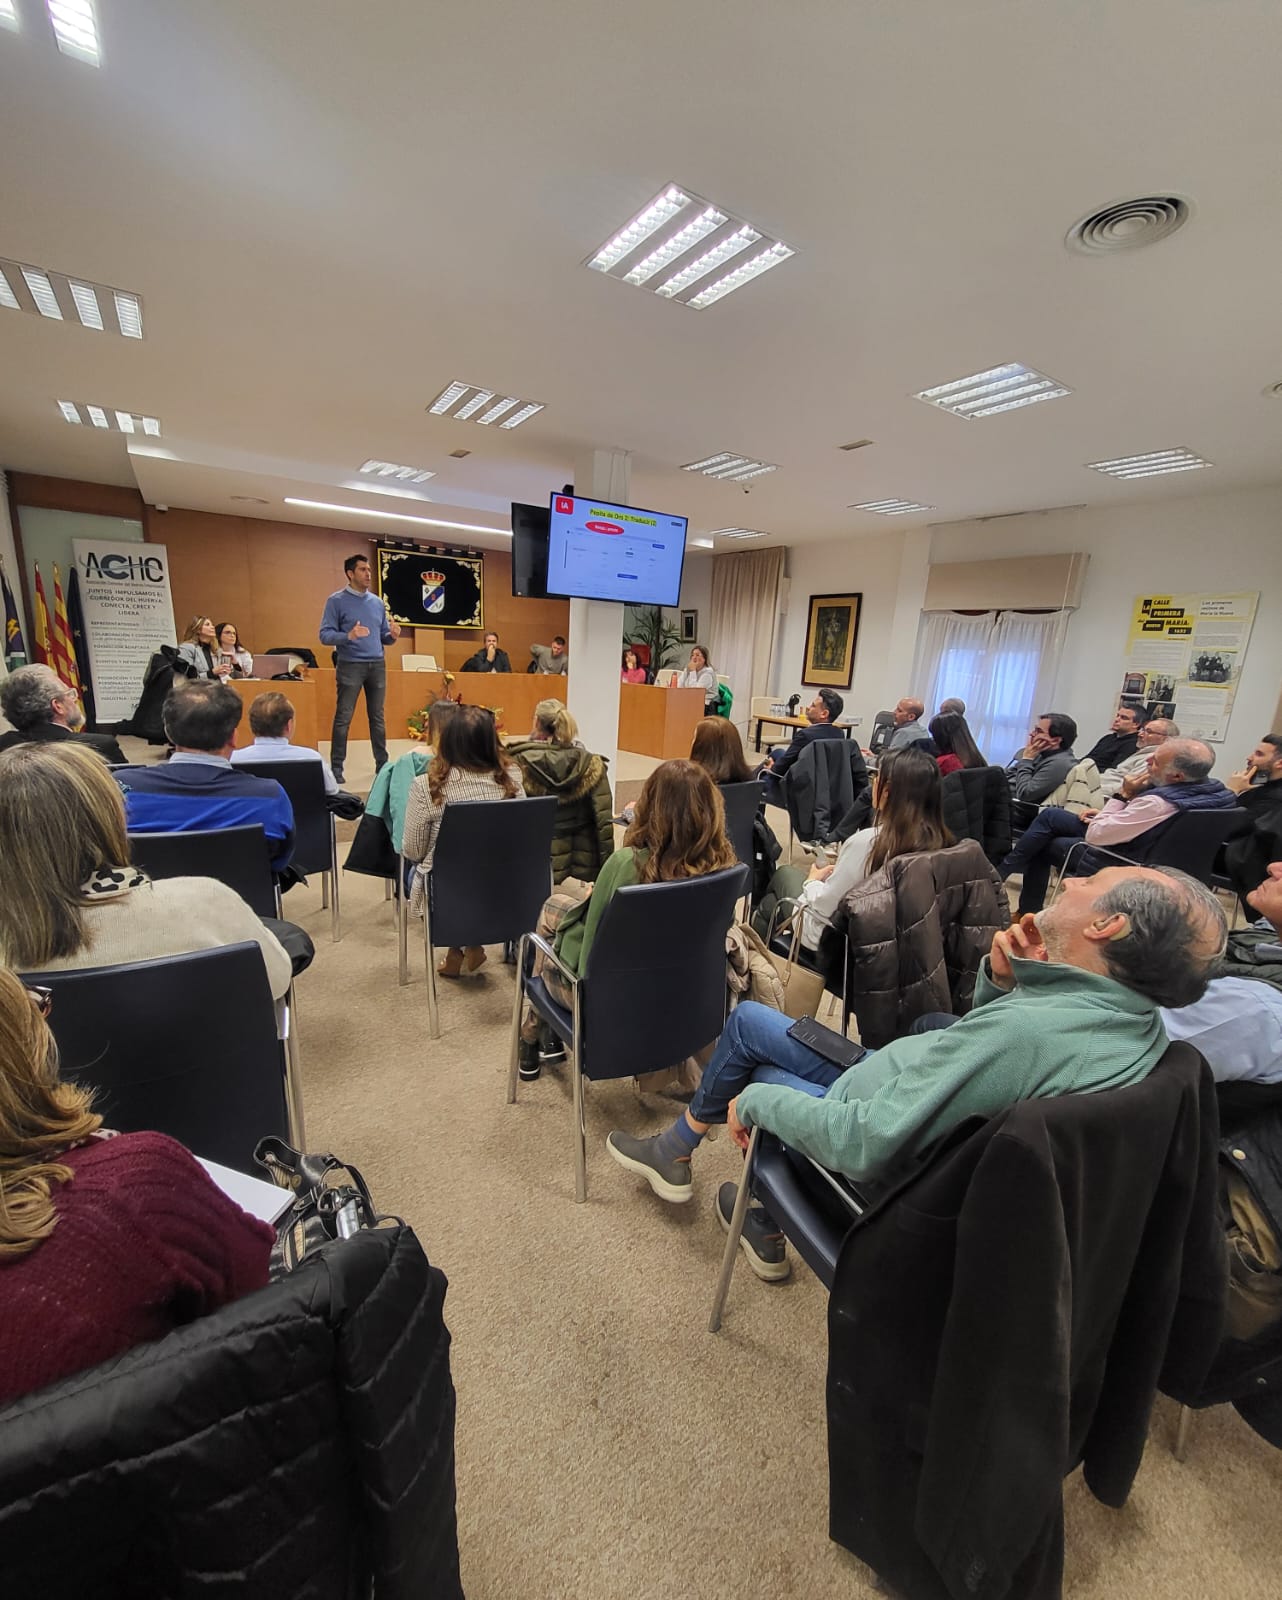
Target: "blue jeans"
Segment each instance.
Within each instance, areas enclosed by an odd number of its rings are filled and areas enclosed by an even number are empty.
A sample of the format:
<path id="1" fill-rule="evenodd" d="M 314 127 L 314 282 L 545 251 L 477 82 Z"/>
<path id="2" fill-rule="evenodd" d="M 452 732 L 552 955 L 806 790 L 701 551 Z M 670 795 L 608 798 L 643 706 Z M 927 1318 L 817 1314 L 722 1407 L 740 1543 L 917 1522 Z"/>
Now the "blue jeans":
<path id="1" fill-rule="evenodd" d="M 719 1124 L 726 1122 L 729 1103 L 751 1082 L 768 1083 L 794 1088 L 821 1099 L 844 1070 L 787 1035 L 793 1019 L 763 1004 L 745 1001 L 733 1010 L 689 1107 L 689 1116 L 700 1123 Z"/>
<path id="2" fill-rule="evenodd" d="M 1019 915 L 1042 909 L 1047 894 L 1052 867 L 1063 864 L 1073 843 L 1086 837 L 1086 825 L 1075 815 L 1061 807 L 1049 807 L 1041 810 L 1001 864 L 999 871 L 1003 879 L 1019 871 L 1023 876 L 1018 908 Z"/>

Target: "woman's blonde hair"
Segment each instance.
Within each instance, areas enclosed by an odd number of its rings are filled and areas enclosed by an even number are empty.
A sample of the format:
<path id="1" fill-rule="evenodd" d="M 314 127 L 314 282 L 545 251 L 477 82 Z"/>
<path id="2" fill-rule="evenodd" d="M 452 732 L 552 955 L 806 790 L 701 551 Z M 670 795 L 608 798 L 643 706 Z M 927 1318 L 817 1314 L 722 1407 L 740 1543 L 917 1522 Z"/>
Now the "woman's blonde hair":
<path id="1" fill-rule="evenodd" d="M 19 970 L 39 968 L 51 960 L 75 955 L 86 944 L 83 886 L 99 868 L 122 868 L 130 861 L 123 797 L 108 768 L 95 752 L 70 742 L 20 744 L 0 755 L 0 960 Z"/>
<path id="2" fill-rule="evenodd" d="M 573 716 L 562 702 L 554 698 L 547 698 L 537 704 L 534 711 L 534 725 L 553 743 L 560 746 L 571 746 L 578 737 L 578 725 Z"/>
<path id="3" fill-rule="evenodd" d="M 665 762 L 647 778 L 636 804 L 634 818 L 625 835 L 624 846 L 648 850 L 648 857 L 638 873 L 641 884 L 703 875 L 736 865 L 737 856 L 725 832 L 725 813 L 722 795 L 703 767 L 689 760 L 677 759 Z"/>
<path id="4" fill-rule="evenodd" d="M 456 711 L 446 719 L 441 730 L 439 744 L 427 773 L 429 794 L 433 803 L 442 803 L 448 778 L 452 769 L 490 775 L 502 791 L 502 798 L 513 798 L 522 791 L 518 771 L 507 762 L 498 739 L 495 717 L 489 711 L 479 706 L 459 705 Z"/>
<path id="5" fill-rule="evenodd" d="M 48 1028 L 25 988 L 11 972 L 0 966 L 0 1260 L 28 1253 L 54 1230 L 57 1219 L 53 1186 L 71 1180 L 72 1170 L 56 1159 L 67 1147 L 95 1133 L 103 1120 L 92 1111 L 92 1090 L 58 1080 L 56 1051 Z"/>
<path id="6" fill-rule="evenodd" d="M 213 618 L 201 615 L 196 615 L 189 621 L 184 632 L 182 642 L 199 642 L 199 636 L 201 628 L 207 622 L 213 627 Z"/>

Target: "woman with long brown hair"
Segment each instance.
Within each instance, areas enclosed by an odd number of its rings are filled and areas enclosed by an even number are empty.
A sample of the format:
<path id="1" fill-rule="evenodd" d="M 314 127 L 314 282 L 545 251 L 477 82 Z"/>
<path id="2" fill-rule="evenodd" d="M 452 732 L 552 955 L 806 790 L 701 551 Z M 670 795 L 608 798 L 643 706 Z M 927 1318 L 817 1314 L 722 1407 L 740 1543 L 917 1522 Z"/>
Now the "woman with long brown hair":
<path id="1" fill-rule="evenodd" d="M 158 1133 L 104 1134 L 90 1088 L 59 1080 L 56 1051 L 46 1020 L 50 992 L 25 988 L 14 974 L 0 966 L 0 1299 L 0 1405 L 115 1356 L 266 1284 L 274 1229 L 246 1215 L 221 1192 L 182 1145 Z"/>
<path id="2" fill-rule="evenodd" d="M 724 804 L 717 788 L 703 768 L 688 759 L 663 762 L 645 781 L 622 845 L 606 861 L 594 886 L 585 894 L 558 892 L 545 903 L 536 932 L 553 938 L 557 957 L 576 975 L 583 973 L 604 910 L 618 888 L 700 876 L 735 866 L 737 858 L 725 830 Z M 519 1072 L 526 1080 L 539 1077 L 538 1018 L 531 1010 L 523 1023 Z M 541 975 L 552 997 L 568 1007 L 573 1001 L 569 986 L 551 963 L 542 966 Z"/>
<path id="3" fill-rule="evenodd" d="M 222 661 L 219 651 L 217 629 L 209 616 L 195 615 L 188 623 L 177 651 L 176 664 L 179 675 L 201 679 L 213 677 L 225 678 L 230 675 L 231 667 Z"/>
<path id="4" fill-rule="evenodd" d="M 717 785 L 750 781 L 755 776 L 747 762 L 738 728 L 727 719 L 718 717 L 704 717 L 696 725 L 690 756 L 691 760 L 704 768 Z"/>
<path id="5" fill-rule="evenodd" d="M 401 854 L 419 865 L 412 892 L 411 911 L 422 914 L 425 878 L 430 871 L 437 838 L 447 803 L 469 801 L 496 801 L 525 798 L 519 772 L 506 758 L 500 746 L 494 716 L 482 707 L 462 705 L 441 725 L 438 748 L 428 770 L 411 783 L 404 824 Z M 463 948 L 451 947 L 436 969 L 439 975 L 451 978 L 477 971 L 487 958 L 483 946 Z"/>
<path id="6" fill-rule="evenodd" d="M 936 759 L 942 776 L 964 769 L 983 767 L 987 764 L 974 739 L 963 714 L 941 712 L 929 722 L 929 732 L 938 752 Z"/>

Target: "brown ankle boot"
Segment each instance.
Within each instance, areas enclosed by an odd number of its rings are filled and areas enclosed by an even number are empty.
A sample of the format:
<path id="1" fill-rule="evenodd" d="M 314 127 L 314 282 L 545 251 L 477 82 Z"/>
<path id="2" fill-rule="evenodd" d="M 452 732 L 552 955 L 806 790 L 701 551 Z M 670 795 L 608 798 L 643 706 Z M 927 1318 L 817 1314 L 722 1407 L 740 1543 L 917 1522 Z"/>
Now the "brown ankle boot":
<path id="1" fill-rule="evenodd" d="M 464 959 L 464 953 L 459 947 L 450 947 L 446 955 L 437 966 L 438 976 L 454 979 L 459 977 L 461 973 Z"/>

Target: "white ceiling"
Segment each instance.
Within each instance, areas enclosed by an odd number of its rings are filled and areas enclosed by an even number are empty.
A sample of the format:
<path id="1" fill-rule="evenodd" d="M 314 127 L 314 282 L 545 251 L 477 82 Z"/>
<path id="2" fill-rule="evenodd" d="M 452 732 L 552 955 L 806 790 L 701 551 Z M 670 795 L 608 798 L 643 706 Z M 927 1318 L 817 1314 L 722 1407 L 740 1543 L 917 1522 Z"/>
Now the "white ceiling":
<path id="1" fill-rule="evenodd" d="M 397 503 L 347 486 L 368 456 L 435 469 L 424 514 L 504 528 L 509 499 L 543 499 L 593 444 L 633 451 L 632 501 L 690 516 L 692 537 L 721 526 L 756 526 L 789 543 L 1066 504 L 1112 504 L 1282 480 L 1282 400 L 1261 393 L 1281 378 L 1282 12 L 1275 0 L 823 0 L 644 0 L 628 8 L 587 0 L 473 0 L 451 6 L 396 0 L 98 0 L 104 59 L 98 70 L 57 54 L 40 0 L 17 0 L 23 30 L 0 34 L 0 255 L 141 293 L 148 336 L 138 343 L 0 308 L 0 466 L 139 486 L 148 501 L 309 521 L 343 519 L 282 506 L 282 495 L 397 510 Z M 685 185 L 794 246 L 796 258 L 698 313 L 583 269 L 582 260 L 669 180 Z M 1195 216 L 1167 242 L 1101 259 L 1068 253 L 1062 236 L 1079 216 L 1116 200 L 1156 192 L 1188 196 Z M 1070 397 L 972 423 L 912 400 L 914 391 L 1015 359 L 1069 384 Z M 424 408 L 452 378 L 547 402 L 547 410 L 511 433 L 426 415 Z M 146 412 L 163 420 L 162 456 L 129 456 L 125 438 L 62 422 L 58 397 Z M 1083 469 L 1085 462 L 1179 445 L 1211 459 L 1214 469 L 1124 485 Z M 680 472 L 680 464 L 725 449 L 781 464 L 750 491 Z M 849 503 L 895 496 L 937 508 L 895 520 L 847 511 Z M 848 455 L 837 446 L 865 436 L 876 445 Z"/>

